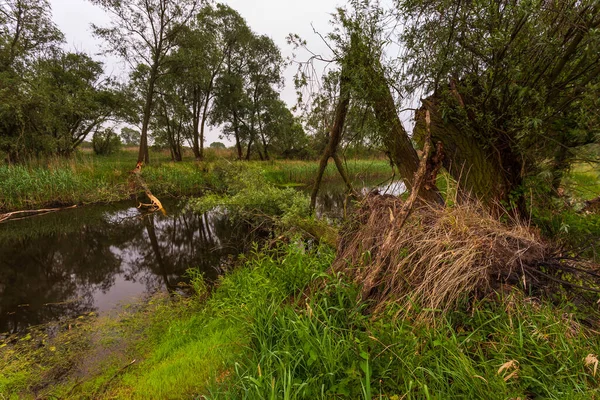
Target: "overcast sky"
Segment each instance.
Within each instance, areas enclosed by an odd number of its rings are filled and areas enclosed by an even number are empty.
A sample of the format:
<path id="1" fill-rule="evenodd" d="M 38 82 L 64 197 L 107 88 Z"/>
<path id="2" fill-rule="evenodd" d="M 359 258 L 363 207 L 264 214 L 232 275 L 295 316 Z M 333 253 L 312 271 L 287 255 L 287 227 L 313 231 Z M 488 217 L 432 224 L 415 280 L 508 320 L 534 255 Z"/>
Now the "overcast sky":
<path id="1" fill-rule="evenodd" d="M 310 48 L 317 52 L 327 53 L 326 47 L 314 33 L 311 24 L 320 32 L 325 33 L 330 31 L 329 21 L 337 6 L 344 5 L 344 0 L 228 0 L 223 2 L 235 9 L 244 17 L 251 28 L 257 33 L 269 35 L 281 49 L 284 57 L 291 57 L 292 49 L 286 42 L 287 35 L 291 33 L 297 33 L 308 42 Z M 114 58 L 104 58 L 96 56 L 100 42 L 91 35 L 90 23 L 107 26 L 109 19 L 102 9 L 85 0 L 50 0 L 53 10 L 54 21 L 65 35 L 68 48 L 85 52 L 105 62 L 106 73 L 113 75 L 119 75 L 124 67 Z M 292 78 L 297 68 L 292 66 L 285 71 L 286 86 L 282 93 L 282 99 L 292 106 L 296 101 Z M 219 131 L 211 131 L 207 136 L 207 145 L 218 140 Z"/>

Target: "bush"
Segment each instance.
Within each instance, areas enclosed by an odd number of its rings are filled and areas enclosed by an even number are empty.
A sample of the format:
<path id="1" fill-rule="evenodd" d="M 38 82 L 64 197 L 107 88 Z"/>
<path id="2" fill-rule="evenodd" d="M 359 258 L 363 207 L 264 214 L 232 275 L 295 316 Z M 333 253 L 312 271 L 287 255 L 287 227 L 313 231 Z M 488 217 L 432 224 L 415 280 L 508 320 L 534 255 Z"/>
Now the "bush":
<path id="1" fill-rule="evenodd" d="M 95 154 L 100 155 L 109 155 L 114 153 L 118 151 L 121 147 L 122 143 L 119 137 L 111 128 L 95 132 L 92 139 L 92 146 Z"/>

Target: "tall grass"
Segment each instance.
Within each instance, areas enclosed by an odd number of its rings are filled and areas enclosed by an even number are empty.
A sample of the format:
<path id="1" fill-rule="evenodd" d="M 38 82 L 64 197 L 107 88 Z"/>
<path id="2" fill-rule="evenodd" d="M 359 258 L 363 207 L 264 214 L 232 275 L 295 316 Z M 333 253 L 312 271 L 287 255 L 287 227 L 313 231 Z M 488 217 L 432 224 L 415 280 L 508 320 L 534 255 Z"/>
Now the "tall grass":
<path id="1" fill-rule="evenodd" d="M 132 194 L 129 185 L 129 173 L 135 165 L 135 154 L 131 152 L 123 152 L 110 156 L 96 156 L 92 154 L 79 153 L 73 159 L 53 158 L 42 160 L 34 160 L 21 165 L 0 165 L 0 211 L 8 211 L 56 205 L 64 205 L 114 201 L 126 199 Z M 164 153 L 152 153 L 153 163 L 144 169 L 143 175 L 154 192 L 158 195 L 167 195 L 178 196 L 198 194 L 209 185 L 203 172 L 203 165 L 193 162 L 172 163 Z"/>
<path id="2" fill-rule="evenodd" d="M 136 164 L 136 153 L 130 150 L 107 156 L 96 156 L 90 153 L 77 153 L 72 159 L 56 158 L 31 160 L 23 164 L 14 166 L 0 165 L 0 212 L 44 207 L 48 206 L 108 202 L 127 199 L 132 193 L 128 183 L 129 173 Z M 164 152 L 151 152 L 151 164 L 143 168 L 143 175 L 155 195 L 174 197 L 196 195 L 221 186 L 218 174 L 211 173 L 214 165 L 221 165 L 223 170 L 232 163 L 224 160 L 218 151 L 211 149 L 207 153 L 205 162 L 195 162 L 189 154 L 185 161 L 176 163 L 170 161 L 169 155 Z M 270 182 L 281 184 L 298 183 L 310 183 L 316 174 L 318 163 L 310 161 L 273 161 L 244 163 L 260 170 Z M 391 176 L 392 171 L 387 161 L 377 160 L 349 160 L 347 165 L 351 176 L 357 182 L 374 177 Z M 326 171 L 325 179 L 334 179 L 338 177 L 334 166 L 330 165 Z"/>
<path id="3" fill-rule="evenodd" d="M 327 277 L 323 286 L 308 299 L 301 297 L 290 303 L 272 301 L 252 314 L 248 324 L 252 337 L 252 349 L 236 371 L 233 389 L 230 384 L 213 391 L 213 398 L 284 399 L 325 399 L 329 398 L 368 399 L 437 399 L 458 398 L 487 399 L 526 398 L 592 398 L 600 393 L 598 378 L 594 376 L 593 368 L 585 365 L 586 354 L 598 352 L 599 338 L 550 306 L 515 295 L 499 301 L 482 302 L 469 312 L 454 312 L 435 326 L 420 325 L 409 319 L 395 319 L 398 310 L 391 306 L 386 313 L 371 318 L 363 313 L 364 305 L 356 302 L 358 290 L 339 275 Z"/>
<path id="4" fill-rule="evenodd" d="M 446 399 L 451 398 L 498 399 L 517 398 L 590 399 L 600 395 L 600 381 L 593 364 L 585 361 L 597 358 L 600 347 L 599 335 L 579 324 L 560 308 L 514 293 L 486 299 L 467 309 L 458 308 L 433 324 L 422 324 L 411 318 L 398 319 L 399 306 L 391 304 L 379 314 L 369 316 L 364 309 L 369 305 L 357 301 L 360 289 L 343 275 L 326 273 L 335 255 L 329 248 L 311 246 L 292 240 L 271 250 L 254 250 L 242 267 L 224 277 L 209 297 L 199 277 L 194 282 L 199 294 L 181 307 L 162 305 L 137 317 L 148 322 L 145 328 L 133 324 L 140 338 L 129 347 L 128 357 L 139 361 L 124 370 L 124 360 L 106 364 L 90 375 L 52 383 L 53 387 L 37 395 L 65 398 L 173 399 L 192 398 L 235 399 Z M 11 368 L 4 367 L 7 372 L 0 381 L 5 395 L 28 398 L 26 379 L 19 375 L 19 391 L 11 391 Z"/>
<path id="5" fill-rule="evenodd" d="M 308 184 L 312 184 L 317 174 L 319 165 L 318 162 L 295 161 L 275 161 L 264 164 L 264 174 L 270 182 L 280 184 L 297 183 Z M 391 177 L 394 171 L 390 165 L 389 161 L 381 159 L 349 159 L 345 163 L 350 179 L 356 182 L 382 177 Z M 339 174 L 333 162 L 329 162 L 325 171 L 323 178 L 325 181 L 339 179 Z"/>

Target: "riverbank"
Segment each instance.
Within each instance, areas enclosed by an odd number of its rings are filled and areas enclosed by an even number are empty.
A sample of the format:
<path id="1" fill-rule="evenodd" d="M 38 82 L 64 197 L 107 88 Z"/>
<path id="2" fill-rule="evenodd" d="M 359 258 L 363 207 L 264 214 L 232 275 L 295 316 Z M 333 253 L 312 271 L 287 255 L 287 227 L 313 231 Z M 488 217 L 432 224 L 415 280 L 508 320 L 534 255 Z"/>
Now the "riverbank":
<path id="1" fill-rule="evenodd" d="M 522 398 L 587 399 L 600 395 L 598 363 L 600 341 L 595 314 L 586 314 L 581 306 L 570 303 L 567 291 L 553 291 L 550 296 L 523 291 L 516 283 L 484 296 L 468 296 L 442 314 L 439 309 L 426 310 L 437 316 L 429 320 L 420 319 L 418 303 L 409 312 L 396 301 L 374 304 L 372 298 L 363 294 L 364 284 L 351 277 L 356 269 L 371 263 L 375 253 L 361 250 L 358 265 L 348 265 L 342 270 L 332 268 L 336 251 L 309 233 L 317 222 L 307 215 L 307 197 L 298 191 L 269 184 L 260 168 L 237 167 L 222 176 L 228 190 L 199 199 L 190 206 L 200 212 L 217 207 L 228 209 L 230 218 L 243 219 L 271 233 L 267 240 L 244 255 L 210 288 L 196 271 L 191 280 L 192 296 L 159 296 L 114 316 L 84 315 L 64 323 L 52 338 L 42 329 L 0 343 L 0 393 L 9 398 L 124 399 L 173 399 L 196 398 L 225 399 L 327 399 L 331 398 L 366 399 Z M 463 231 L 454 214 L 448 213 L 447 225 Z M 380 210 L 393 223 L 393 209 Z"/>
<path id="2" fill-rule="evenodd" d="M 105 203 L 128 199 L 133 195 L 144 194 L 130 185 L 130 172 L 135 165 L 136 153 L 131 151 L 125 151 L 111 156 L 98 156 L 88 153 L 80 153 L 68 160 L 60 158 L 42 160 L 14 166 L 0 165 L 0 212 L 95 203 Z M 144 167 L 142 176 L 155 195 L 161 197 L 175 197 L 196 196 L 222 187 L 219 170 L 225 169 L 232 161 L 213 155 L 206 158 L 210 161 L 196 162 L 190 156 L 181 162 L 171 162 L 166 153 L 154 152 L 151 155 L 152 164 Z M 261 162 L 255 161 L 246 164 L 261 170 L 270 182 L 282 184 L 311 184 L 318 165 L 317 161 L 275 161 Z M 347 166 L 350 176 L 357 181 L 377 176 L 388 178 L 392 176 L 392 170 L 387 160 L 347 160 Z M 333 165 L 329 165 L 325 174 L 325 180 L 337 178 L 337 172 Z"/>
<path id="3" fill-rule="evenodd" d="M 356 301 L 360 288 L 343 275 L 327 272 L 335 255 L 329 247 L 308 246 L 290 237 L 290 242 L 271 249 L 256 249 L 243 260 L 241 266 L 224 277 L 210 294 L 200 278 L 194 280 L 195 294 L 189 298 L 172 301 L 158 297 L 138 309 L 114 319 L 101 319 L 64 331 L 58 338 L 38 341 L 37 353 L 27 353 L 9 345 L 1 349 L 0 393 L 9 398 L 180 399 L 185 398 L 316 399 L 320 398 L 383 399 L 415 398 L 482 398 L 491 399 L 522 398 L 588 399 L 600 395 L 600 384 L 596 370 L 600 337 L 557 307 L 534 298 L 528 298 L 516 291 L 478 301 L 469 309 L 452 311 L 433 325 L 397 316 L 399 311 L 392 303 L 378 314 L 365 313 L 370 304 Z"/>

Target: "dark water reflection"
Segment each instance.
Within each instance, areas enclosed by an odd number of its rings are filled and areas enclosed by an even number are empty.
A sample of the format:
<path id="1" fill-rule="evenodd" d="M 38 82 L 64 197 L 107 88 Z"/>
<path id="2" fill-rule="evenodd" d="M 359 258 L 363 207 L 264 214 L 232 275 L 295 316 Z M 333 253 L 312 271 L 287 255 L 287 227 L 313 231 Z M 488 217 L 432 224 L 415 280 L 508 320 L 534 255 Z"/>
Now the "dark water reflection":
<path id="1" fill-rule="evenodd" d="M 197 268 L 209 279 L 216 278 L 224 261 L 230 256 L 245 250 L 251 239 L 246 228 L 231 226 L 226 215 L 216 213 L 198 214 L 186 211 L 174 204 L 165 204 L 170 213 L 166 216 L 159 214 L 144 215 L 129 203 L 85 207 L 0 225 L 0 334 L 18 332 L 29 326 L 77 316 L 89 312 L 103 312 L 150 292 L 175 290 L 181 282 L 186 282 L 186 270 L 192 267 Z"/>
<path id="2" fill-rule="evenodd" d="M 344 213 L 352 210 L 352 202 L 347 193 L 345 184 L 340 181 L 334 181 L 332 182 L 324 182 L 320 188 L 316 203 L 315 210 L 317 217 L 322 218 L 327 218 L 333 220 L 340 220 L 344 218 Z M 361 194 L 365 195 L 372 190 L 376 190 L 383 194 L 399 195 L 405 192 L 406 188 L 403 182 L 399 181 L 392 181 L 373 180 L 354 185 L 355 188 L 360 188 Z M 311 187 L 304 188 L 309 196 L 310 195 Z"/>
<path id="3" fill-rule="evenodd" d="M 188 211 L 174 203 L 164 202 L 169 214 L 165 216 L 158 214 L 144 215 L 130 202 L 107 205 L 93 205 L 23 220 L 0 224 L 0 335 L 22 331 L 26 327 L 78 316 L 90 312 L 105 312 L 149 293 L 176 290 L 181 282 L 186 282 L 186 270 L 197 267 L 209 280 L 215 279 L 227 258 L 246 250 L 253 239 L 247 228 L 231 225 L 226 215 L 214 212 L 201 215 Z M 346 198 L 345 187 L 341 182 L 325 182 L 321 189 L 316 211 L 319 216 L 335 220 L 343 217 Z M 383 184 L 380 180 L 355 185 L 365 192 L 377 188 L 381 193 L 400 194 L 405 190 L 402 183 Z"/>

